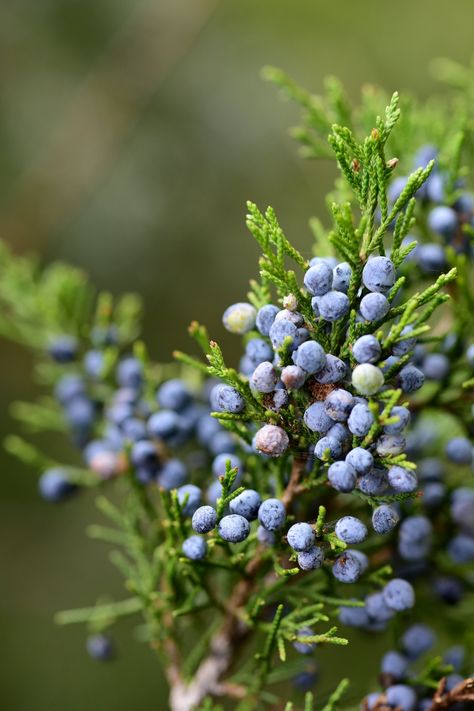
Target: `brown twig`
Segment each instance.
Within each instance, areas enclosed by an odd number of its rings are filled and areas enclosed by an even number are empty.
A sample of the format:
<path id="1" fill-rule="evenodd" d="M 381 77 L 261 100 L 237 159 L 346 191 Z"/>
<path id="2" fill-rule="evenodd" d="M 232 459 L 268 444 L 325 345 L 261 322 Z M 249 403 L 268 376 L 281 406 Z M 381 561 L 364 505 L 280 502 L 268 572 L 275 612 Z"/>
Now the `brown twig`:
<path id="1" fill-rule="evenodd" d="M 446 678 L 444 677 L 440 682 L 438 687 L 433 697 L 432 703 L 428 710 L 429 711 L 443 711 L 453 706 L 458 703 L 469 701 L 474 702 L 474 677 L 465 679 L 454 687 L 451 691 L 446 692 Z"/>
<path id="2" fill-rule="evenodd" d="M 232 663 L 237 645 L 243 641 L 250 632 L 250 628 L 244 623 L 240 613 L 254 591 L 256 576 L 265 560 L 264 551 L 260 550 L 245 568 L 245 577 L 238 582 L 229 601 L 229 613 L 223 623 L 221 628 L 211 640 L 209 654 L 201 663 L 196 672 L 192 681 L 187 685 L 182 679 L 175 680 L 175 667 L 170 675 L 167 670 L 168 680 L 170 684 L 170 710 L 175 711 L 190 711 L 195 708 L 209 695 L 217 696 L 228 694 L 230 689 L 234 698 L 239 687 L 221 682 L 221 678 L 229 669 Z M 281 498 L 286 508 L 290 505 L 298 491 L 301 474 L 305 465 L 305 460 L 295 455 L 288 484 Z"/>

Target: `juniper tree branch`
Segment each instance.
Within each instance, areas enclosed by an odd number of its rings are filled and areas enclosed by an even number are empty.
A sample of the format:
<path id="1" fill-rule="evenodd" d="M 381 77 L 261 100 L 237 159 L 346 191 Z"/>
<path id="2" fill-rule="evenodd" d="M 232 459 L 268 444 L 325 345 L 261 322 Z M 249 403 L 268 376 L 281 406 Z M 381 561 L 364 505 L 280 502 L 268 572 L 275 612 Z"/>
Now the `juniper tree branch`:
<path id="1" fill-rule="evenodd" d="M 233 696 L 238 696 L 238 688 L 221 682 L 221 678 L 230 668 L 238 645 L 244 641 L 251 630 L 239 616 L 239 612 L 245 605 L 254 591 L 259 580 L 257 574 L 266 559 L 261 549 L 245 568 L 245 577 L 237 583 L 228 605 L 229 613 L 220 629 L 210 642 L 209 655 L 202 661 L 190 683 L 186 684 L 179 675 L 177 680 L 176 667 L 174 663 L 166 671 L 170 689 L 170 711 L 192 711 L 208 696 L 218 696 L 231 691 Z M 294 457 L 288 484 L 281 498 L 287 509 L 298 492 L 298 488 L 305 461 L 299 456 Z"/>

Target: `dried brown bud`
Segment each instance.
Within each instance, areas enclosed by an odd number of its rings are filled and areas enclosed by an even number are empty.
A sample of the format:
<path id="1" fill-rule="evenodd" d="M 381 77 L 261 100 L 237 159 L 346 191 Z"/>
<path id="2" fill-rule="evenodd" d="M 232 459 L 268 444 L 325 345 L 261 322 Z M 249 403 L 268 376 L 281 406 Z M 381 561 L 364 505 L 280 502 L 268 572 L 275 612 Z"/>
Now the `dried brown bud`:
<path id="1" fill-rule="evenodd" d="M 286 296 L 285 296 L 283 300 L 283 304 L 284 308 L 290 311 L 295 311 L 297 307 L 297 299 L 295 295 L 294 294 L 290 294 Z"/>

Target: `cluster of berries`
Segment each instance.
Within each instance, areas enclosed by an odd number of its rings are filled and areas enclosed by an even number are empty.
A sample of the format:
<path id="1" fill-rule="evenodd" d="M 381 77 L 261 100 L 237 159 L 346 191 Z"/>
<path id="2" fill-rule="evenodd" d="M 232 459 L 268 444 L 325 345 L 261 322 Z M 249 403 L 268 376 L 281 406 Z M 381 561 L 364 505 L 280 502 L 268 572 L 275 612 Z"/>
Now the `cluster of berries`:
<path id="1" fill-rule="evenodd" d="M 414 169 L 427 166 L 430 161 L 434 160 L 434 167 L 429 177 L 419 190 L 417 196 L 425 217 L 432 241 L 424 240 L 415 247 L 408 257 L 407 262 L 415 264 L 423 275 L 430 276 L 443 273 L 449 263 L 445 248 L 450 247 L 472 259 L 471 233 L 474 226 L 474 197 L 464 189 L 462 183 L 451 186 L 449 176 L 440 168 L 438 151 L 434 146 L 426 145 L 417 152 L 414 159 Z M 388 199 L 393 205 L 409 181 L 406 176 L 400 176 L 392 181 L 388 191 Z M 404 245 L 419 240 L 416 236 L 410 234 L 405 239 Z"/>
<path id="2" fill-rule="evenodd" d="M 85 465 L 103 481 L 131 471 L 142 485 L 154 484 L 166 490 L 178 489 L 180 501 L 188 497 L 187 507 L 190 511 L 196 496 L 195 487 L 187 483 L 190 471 L 207 467 L 209 460 L 217 477 L 225 473 L 225 462 L 232 457 L 236 446 L 235 438 L 222 427 L 216 419 L 211 417 L 208 399 L 208 383 L 197 397 L 182 379 L 176 378 L 164 382 L 156 390 L 155 397 L 147 397 L 143 362 L 131 355 L 124 355 L 111 372 L 107 372 L 105 350 L 96 349 L 87 351 L 80 360 L 74 339 L 63 337 L 54 341 L 48 351 L 54 360 L 67 368 L 56 383 L 55 391 L 56 399 L 62 407 L 74 441 L 80 448 Z M 60 501 L 77 489 L 66 469 L 55 467 L 44 472 L 39 481 L 39 489 L 43 498 L 49 501 Z M 208 493 L 214 500 L 218 497 L 220 485 L 218 480 Z M 110 334 L 102 343 L 104 347 L 116 344 Z"/>
<path id="3" fill-rule="evenodd" d="M 403 454 L 406 445 L 403 432 L 411 420 L 407 407 L 394 406 L 380 422 L 384 402 L 376 397 L 388 388 L 384 374 L 391 365 L 390 360 L 407 353 L 413 348 L 415 339 L 409 337 L 408 327 L 386 354 L 378 337 L 368 333 L 356 339 L 346 359 L 327 352 L 314 336 L 316 326 L 323 330 L 331 327 L 331 322 L 347 317 L 350 305 L 348 295 L 351 279 L 351 269 L 347 263 L 335 263 L 329 258 L 315 258 L 304 276 L 304 284 L 310 295 L 314 317 L 309 323 L 297 309 L 297 298 L 293 295 L 286 297 L 283 310 L 269 303 L 257 310 L 249 303 L 235 303 L 224 312 L 223 322 L 228 331 L 246 336 L 245 353 L 240 362 L 240 372 L 248 381 L 254 398 L 275 414 L 276 421 L 284 422 L 290 407 L 293 417 L 299 413 L 299 431 L 308 443 L 307 456 L 327 467 L 328 482 L 337 492 L 348 493 L 356 489 L 369 497 L 416 492 L 418 482 L 413 470 L 397 464 L 384 466 L 393 457 Z M 396 275 L 394 264 L 387 257 L 374 257 L 367 262 L 362 274 L 363 286 L 358 296 L 360 320 L 375 327 L 390 311 L 389 293 L 395 283 Z M 287 533 L 287 539 L 304 570 L 320 567 L 324 554 L 316 545 L 312 525 L 303 522 L 293 526 Z M 294 420 L 290 432 L 281 424 L 263 424 L 253 438 L 253 449 L 265 457 L 280 457 L 292 448 L 291 437 L 295 430 Z M 217 412 L 237 414 L 245 412 L 246 402 L 240 391 L 223 383 L 214 389 L 211 403 Z M 334 575 L 344 582 L 355 582 L 367 565 L 351 551 L 346 551 L 333 567 Z M 345 544 L 361 543 L 368 533 L 364 522 L 349 516 L 337 522 L 336 533 Z M 389 533 L 398 521 L 398 512 L 393 506 L 383 504 L 374 509 L 371 524 L 377 534 Z M 423 374 L 414 365 L 405 365 L 398 375 L 398 381 L 404 391 L 411 392 L 423 385 Z M 362 444 L 370 431 L 378 434 L 367 447 Z"/>
<path id="4" fill-rule="evenodd" d="M 433 630 L 425 624 L 417 623 L 407 628 L 400 640 L 400 650 L 390 650 L 382 657 L 380 667 L 380 681 L 384 689 L 382 693 L 378 691 L 368 694 L 361 705 L 362 711 L 372 711 L 379 708 L 395 708 L 404 711 L 429 711 L 433 704 L 433 690 L 422 683 L 413 683 L 418 674 L 413 667 L 423 656 L 436 645 L 436 636 Z M 457 645 L 450 648 L 443 654 L 442 663 L 446 668 L 451 670 L 445 677 L 440 702 L 441 704 L 444 696 L 463 683 L 470 670 L 466 669 L 467 661 L 466 649 L 461 645 Z M 454 707 L 460 711 L 469 708 L 468 704 L 458 702 Z"/>

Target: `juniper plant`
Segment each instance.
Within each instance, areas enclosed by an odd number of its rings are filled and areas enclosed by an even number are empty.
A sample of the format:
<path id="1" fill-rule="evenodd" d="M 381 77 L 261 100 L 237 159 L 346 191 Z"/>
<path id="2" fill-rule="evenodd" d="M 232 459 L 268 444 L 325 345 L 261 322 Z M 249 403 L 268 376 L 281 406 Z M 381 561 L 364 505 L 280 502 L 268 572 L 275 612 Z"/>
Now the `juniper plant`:
<path id="1" fill-rule="evenodd" d="M 108 630 L 122 616 L 142 615 L 142 636 L 156 653 L 169 681 L 171 710 L 219 709 L 221 701 L 239 709 L 355 708 L 344 678 L 326 701 L 308 690 L 302 706 L 280 685 L 288 679 L 312 687 L 314 668 L 307 659 L 325 645 L 349 645 L 354 626 L 376 633 L 396 625 L 400 642 L 382 658 L 381 686 L 363 699 L 363 709 L 425 709 L 466 708 L 474 699 L 470 644 L 418 662 L 428 652 L 437 654 L 434 632 L 419 622 L 425 605 L 440 606 L 437 616 L 450 632 L 462 629 L 472 610 L 472 564 L 474 560 L 474 489 L 472 485 L 472 328 L 471 245 L 474 202 L 465 188 L 472 162 L 469 110 L 474 82 L 466 70 L 443 64 L 464 88 L 452 116 L 438 102 L 424 106 L 394 94 L 378 114 L 383 92 L 365 91 L 361 107 L 352 109 L 337 81 L 329 80 L 326 97 L 312 96 L 276 69 L 265 73 L 304 108 L 303 126 L 294 132 L 308 157 L 334 157 L 341 173 L 328 200 L 331 225 L 312 219 L 315 257 L 309 261 L 291 244 L 274 211 L 247 204 L 247 226 L 261 249 L 259 278 L 252 281 L 247 299 L 225 309 L 222 326 L 242 339 L 242 360 L 233 368 L 202 325 L 193 321 L 189 332 L 203 352 L 203 358 L 176 352 L 176 366 L 155 364 L 140 339 L 139 299 L 98 294 L 79 271 L 60 264 L 41 271 L 32 259 L 13 256 L 3 244 L 0 255 L 1 334 L 35 349 L 37 378 L 48 392 L 35 403 L 16 403 L 12 410 L 28 431 L 27 437 L 8 436 L 5 447 L 40 473 L 39 488 L 44 499 L 57 502 L 87 486 L 98 488 L 97 506 L 109 523 L 89 526 L 88 535 L 112 546 L 110 561 L 122 572 L 127 598 L 57 614 L 58 624 L 84 623 L 89 631 L 88 650 L 96 659 L 110 658 L 113 649 Z M 68 433 L 81 455 L 71 466 L 58 462 L 35 445 L 33 436 L 49 429 Z"/>

